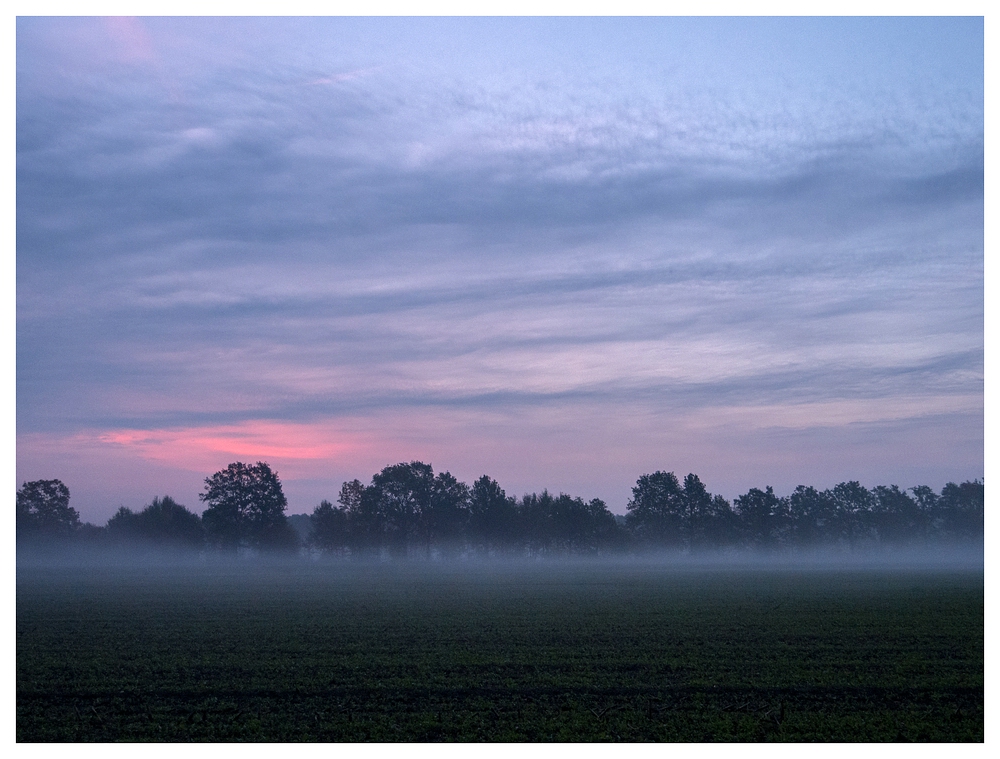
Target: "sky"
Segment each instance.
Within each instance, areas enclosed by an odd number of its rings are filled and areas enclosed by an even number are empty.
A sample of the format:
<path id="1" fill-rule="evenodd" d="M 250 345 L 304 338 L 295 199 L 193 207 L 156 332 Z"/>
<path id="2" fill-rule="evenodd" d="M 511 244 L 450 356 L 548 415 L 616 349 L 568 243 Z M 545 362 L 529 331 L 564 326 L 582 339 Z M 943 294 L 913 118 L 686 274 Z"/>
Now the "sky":
<path id="1" fill-rule="evenodd" d="M 698 474 L 710 490 L 730 498 L 770 484 L 782 495 L 800 484 L 829 487 L 841 481 L 939 487 L 984 475 L 984 26 L 981 18 L 21 18 L 16 28 L 16 374 L 17 480 L 62 479 L 84 521 L 102 524 L 122 505 L 135 509 L 165 494 L 198 512 L 205 478 L 234 461 L 268 461 L 282 479 L 291 513 L 307 513 L 351 478 L 365 481 L 386 465 L 419 459 L 470 483 L 488 473 L 512 495 L 547 490 L 603 500 L 622 514 L 638 476 L 658 470 Z"/>

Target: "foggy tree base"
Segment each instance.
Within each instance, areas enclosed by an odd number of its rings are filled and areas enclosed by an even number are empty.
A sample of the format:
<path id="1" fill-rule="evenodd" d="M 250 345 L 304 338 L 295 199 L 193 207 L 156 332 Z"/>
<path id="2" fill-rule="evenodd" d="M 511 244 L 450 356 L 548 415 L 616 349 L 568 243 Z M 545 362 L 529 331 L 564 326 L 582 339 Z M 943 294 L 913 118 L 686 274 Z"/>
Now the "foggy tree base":
<path id="1" fill-rule="evenodd" d="M 940 494 L 923 485 L 904 491 L 893 485 L 868 489 L 853 480 L 823 491 L 801 485 L 788 497 L 778 497 L 771 487 L 753 488 L 732 503 L 709 492 L 696 474 L 687 474 L 682 483 L 673 472 L 657 472 L 639 477 L 624 517 L 613 515 L 603 501 L 547 492 L 509 497 L 497 482 L 484 474 L 470 487 L 445 471 L 435 475 L 430 465 L 415 461 L 386 467 L 366 486 L 358 480 L 343 483 L 336 506 L 324 499 L 310 515 L 285 515 L 287 504 L 278 475 L 263 461 L 250 466 L 238 461 L 205 479 L 205 492 L 198 497 L 208 505 L 201 518 L 165 495 L 136 514 L 122 506 L 104 528 L 80 523 L 79 516 L 69 505 L 69 490 L 60 480 L 27 481 L 17 493 L 17 546 L 26 553 L 71 551 L 164 553 L 212 550 L 225 555 L 291 555 L 297 553 L 366 559 L 529 557 L 621 554 L 664 550 L 688 552 L 748 550 L 760 552 L 814 550 L 865 552 L 880 548 L 903 550 L 984 545 L 984 484 L 979 480 L 946 484 Z"/>

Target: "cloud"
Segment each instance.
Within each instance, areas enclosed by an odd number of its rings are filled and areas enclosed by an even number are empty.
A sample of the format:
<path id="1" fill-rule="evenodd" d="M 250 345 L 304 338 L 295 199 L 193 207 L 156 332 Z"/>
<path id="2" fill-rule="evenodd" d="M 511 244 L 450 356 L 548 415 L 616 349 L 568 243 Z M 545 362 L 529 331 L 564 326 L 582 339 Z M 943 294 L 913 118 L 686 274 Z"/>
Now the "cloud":
<path id="1" fill-rule="evenodd" d="M 983 126 L 980 22 L 836 21 L 575 21 L 151 19 L 110 24 L 123 43 L 109 51 L 103 22 L 55 19 L 18 21 L 17 396 L 19 437 L 85 434 L 161 463 L 190 450 L 238 456 L 257 450 L 307 462 L 309 449 L 346 462 L 362 448 L 337 448 L 337 420 L 455 414 L 455 456 L 484 415 L 556 414 L 567 428 L 598 412 L 682 420 L 706 451 L 721 443 L 708 428 L 803 430 L 953 419 L 952 439 L 974 440 L 983 389 Z M 581 421 L 585 444 L 600 449 L 603 434 Z M 659 445 L 644 427 L 631 448 Z M 618 49 L 592 42 L 621 38 Z"/>
<path id="2" fill-rule="evenodd" d="M 255 421 L 235 425 L 156 430 L 109 430 L 95 435 L 96 442 L 132 449 L 143 459 L 163 462 L 200 472 L 219 459 L 269 460 L 298 463 L 319 460 L 328 463 L 359 447 L 357 441 L 345 440 L 343 435 L 313 426 L 283 422 Z"/>

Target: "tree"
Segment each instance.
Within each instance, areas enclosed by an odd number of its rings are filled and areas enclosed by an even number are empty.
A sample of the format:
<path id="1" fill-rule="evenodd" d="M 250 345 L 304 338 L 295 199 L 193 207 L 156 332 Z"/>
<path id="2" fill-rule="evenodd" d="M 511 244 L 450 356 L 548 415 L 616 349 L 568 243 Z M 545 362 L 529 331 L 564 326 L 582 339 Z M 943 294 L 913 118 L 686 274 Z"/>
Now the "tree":
<path id="1" fill-rule="evenodd" d="M 949 538 L 961 541 L 982 541 L 984 534 L 984 484 L 979 479 L 958 484 L 950 482 L 944 486 L 937 504 L 937 510 L 944 534 Z"/>
<path id="2" fill-rule="evenodd" d="M 910 488 L 910 492 L 915 502 L 920 510 L 928 519 L 932 519 L 939 499 L 938 495 L 928 486 L 922 485 Z"/>
<path id="3" fill-rule="evenodd" d="M 428 511 L 423 519 L 425 535 L 429 554 L 431 545 L 436 544 L 444 553 L 452 553 L 457 548 L 465 533 L 468 524 L 469 512 L 470 488 L 464 483 L 459 481 L 448 472 L 442 472 L 435 477 L 432 485 Z"/>
<path id="4" fill-rule="evenodd" d="M 891 486 L 878 486 L 872 491 L 875 501 L 872 517 L 872 522 L 880 543 L 889 544 L 905 544 L 915 542 L 925 535 L 927 519 L 915 500 L 895 485 Z"/>
<path id="5" fill-rule="evenodd" d="M 641 476 L 632 490 L 634 496 L 627 505 L 627 525 L 645 543 L 657 546 L 670 547 L 680 547 L 684 545 L 686 524 L 687 504 L 684 493 L 676 475 L 672 472 L 658 471 L 652 474 Z"/>
<path id="6" fill-rule="evenodd" d="M 750 545 L 758 547 L 770 547 L 778 543 L 787 510 L 787 501 L 775 495 L 771 486 L 767 486 L 763 491 L 757 488 L 751 488 L 748 493 L 735 499 L 735 509 L 741 523 L 746 540 Z"/>
<path id="7" fill-rule="evenodd" d="M 593 544 L 598 552 L 607 551 L 620 552 L 627 548 L 629 535 L 620 524 L 618 518 L 608 508 L 605 502 L 598 498 L 594 498 L 586 505 L 592 519 L 591 526 L 591 532 Z"/>
<path id="8" fill-rule="evenodd" d="M 346 523 L 346 543 L 352 557 L 359 558 L 365 554 L 380 551 L 384 540 L 385 530 L 382 517 L 378 511 L 378 504 L 373 489 L 364 485 L 357 479 L 343 483 L 338 499 L 339 508 L 344 512 Z"/>
<path id="9" fill-rule="evenodd" d="M 277 473 L 272 471 L 267 463 L 259 462 L 252 466 L 236 461 L 205 480 L 205 492 L 198 497 L 208 505 L 202 517 L 209 539 L 218 546 L 233 551 L 243 546 L 259 550 L 291 549 L 298 546 L 298 537 L 288 524 L 284 514 L 287 504 Z"/>
<path id="10" fill-rule="evenodd" d="M 367 549 L 378 546 L 379 525 L 377 515 L 372 508 L 372 498 L 366 498 L 366 488 L 358 479 L 343 483 L 335 506 L 325 499 L 314 510 L 310 518 L 312 530 L 309 541 L 310 545 L 323 551 L 341 553 L 348 549 L 352 556 L 361 556 Z"/>
<path id="11" fill-rule="evenodd" d="M 470 492 L 469 511 L 469 531 L 472 542 L 476 550 L 487 555 L 498 550 L 508 550 L 512 548 L 516 539 L 517 516 L 515 499 L 507 497 L 505 492 L 496 481 L 484 474 L 473 485 Z"/>
<path id="12" fill-rule="evenodd" d="M 311 531 L 309 538 L 309 544 L 318 549 L 325 552 L 340 552 L 347 548 L 348 540 L 347 510 L 342 506 L 337 508 L 327 500 L 323 500 L 314 510 L 310 518 Z"/>
<path id="13" fill-rule="evenodd" d="M 556 538 L 556 531 L 553 518 L 555 510 L 554 498 L 546 489 L 540 494 L 524 494 L 517 506 L 517 518 L 519 531 L 523 537 L 523 547 L 530 554 L 543 554 L 549 552 L 553 549 Z"/>
<path id="14" fill-rule="evenodd" d="M 135 530 L 136 513 L 127 507 L 121 506 L 118 510 L 109 520 L 106 526 L 107 533 L 111 538 L 119 540 L 126 540 L 131 539 Z"/>
<path id="15" fill-rule="evenodd" d="M 344 482 L 338 497 L 338 502 L 343 510 L 350 515 L 356 514 L 361 508 L 365 489 L 365 487 L 359 480 L 355 479 L 349 482 Z"/>
<path id="16" fill-rule="evenodd" d="M 857 481 L 841 482 L 828 492 L 833 510 L 833 518 L 831 526 L 838 540 L 845 541 L 852 549 L 859 542 L 873 537 L 872 516 L 875 504 L 875 496 Z"/>
<path id="17" fill-rule="evenodd" d="M 792 532 L 795 542 L 801 545 L 810 545 L 831 539 L 835 514 L 833 501 L 828 491 L 818 492 L 815 487 L 799 485 L 789 498 L 792 527 Z"/>
<path id="18" fill-rule="evenodd" d="M 411 544 L 418 543 L 427 548 L 429 544 L 433 520 L 430 515 L 434 475 L 430 465 L 415 461 L 386 467 L 373 477 L 371 486 L 365 491 L 362 507 L 367 519 L 378 531 L 379 535 L 393 555 L 404 557 L 408 555 Z"/>
<path id="19" fill-rule="evenodd" d="M 685 478 L 683 484 L 684 516 L 682 532 L 685 545 L 691 548 L 704 548 L 731 544 L 738 539 L 738 529 L 737 518 L 726 499 L 721 496 L 710 494 L 697 475 L 690 473 Z"/>
<path id="20" fill-rule="evenodd" d="M 16 529 L 18 537 L 39 538 L 65 538 L 74 533 L 80 526 L 79 512 L 69 506 L 70 494 L 66 485 L 57 479 L 25 482 L 17 492 L 16 499 Z"/>
<path id="21" fill-rule="evenodd" d="M 739 518 L 733 510 L 729 501 L 720 495 L 713 495 L 707 509 L 696 513 L 692 515 L 691 538 L 691 547 L 718 547 L 735 545 L 739 541 L 740 535 Z"/>
<path id="22" fill-rule="evenodd" d="M 142 511 L 135 513 L 123 506 L 109 521 L 107 527 L 109 537 L 128 542 L 141 542 L 163 548 L 184 548 L 194 550 L 201 548 L 204 542 L 204 531 L 200 517 L 174 501 L 169 495 L 162 498 L 155 497 Z"/>
<path id="23" fill-rule="evenodd" d="M 572 497 L 561 493 L 554 503 L 556 534 L 563 549 L 574 552 L 597 553 L 615 530 L 616 524 L 613 516 L 601 499 L 596 498 L 587 503 L 580 497 Z"/>
<path id="24" fill-rule="evenodd" d="M 562 493 L 554 497 L 546 489 L 540 494 L 526 494 L 517 507 L 517 514 L 527 549 L 533 554 L 558 554 L 572 552 L 596 553 L 603 549 L 621 547 L 622 537 L 615 518 L 602 500 L 596 498 L 588 501 Z"/>
<path id="25" fill-rule="evenodd" d="M 689 473 L 683 481 L 684 518 L 683 532 L 685 545 L 689 547 L 705 547 L 709 542 L 709 536 L 711 532 L 712 510 L 712 497 L 705 486 L 697 475 Z"/>

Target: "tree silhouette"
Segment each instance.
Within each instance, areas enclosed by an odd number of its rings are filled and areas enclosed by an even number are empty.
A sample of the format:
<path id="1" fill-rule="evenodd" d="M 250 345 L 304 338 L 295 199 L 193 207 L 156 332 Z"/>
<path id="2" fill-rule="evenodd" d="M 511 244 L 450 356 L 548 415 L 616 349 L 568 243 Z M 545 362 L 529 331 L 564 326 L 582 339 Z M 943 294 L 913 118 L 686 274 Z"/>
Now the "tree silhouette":
<path id="1" fill-rule="evenodd" d="M 793 539 L 795 543 L 805 545 L 816 544 L 834 539 L 831 530 L 834 523 L 835 507 L 829 492 L 819 492 L 815 487 L 799 485 L 789 498 L 789 506 Z"/>
<path id="2" fill-rule="evenodd" d="M 344 506 L 336 507 L 327 500 L 323 500 L 314 510 L 310 518 L 311 530 L 308 543 L 313 547 L 328 553 L 343 552 L 348 546 L 348 516 Z"/>
<path id="3" fill-rule="evenodd" d="M 984 540 L 984 487 L 982 481 L 949 482 L 938 495 L 926 485 L 904 490 L 894 485 L 866 488 L 856 481 L 843 482 L 823 492 L 800 484 L 789 497 L 778 497 L 771 487 L 753 488 L 730 504 L 724 497 L 711 494 L 698 476 L 690 472 L 681 482 L 673 472 L 644 473 L 635 483 L 625 518 L 611 513 L 603 501 L 541 491 L 513 499 L 490 476 L 482 475 L 471 488 L 447 471 L 435 475 L 431 465 L 415 461 L 383 467 L 367 486 L 357 479 L 343 483 L 336 504 L 323 499 L 309 518 L 308 546 L 323 552 L 361 558 L 386 552 L 393 557 L 456 555 L 470 550 L 480 555 L 521 552 L 537 556 L 651 548 L 690 551 L 738 545 L 769 549 L 826 544 L 852 550 L 869 545 L 921 545 L 944 541 L 966 544 Z M 201 518 L 167 496 L 156 498 L 138 514 L 122 507 L 103 528 L 80 524 L 79 514 L 69 506 L 69 490 L 58 480 L 27 481 L 17 493 L 17 540 L 61 537 L 95 547 L 110 542 L 197 548 L 203 543 L 230 551 L 245 547 L 258 550 L 297 549 L 301 542 L 285 516 L 287 503 L 277 474 L 263 461 L 252 465 L 237 462 L 205 479 L 205 512 Z"/>
<path id="4" fill-rule="evenodd" d="M 925 535 L 928 519 L 915 500 L 897 486 L 878 486 L 873 489 L 874 503 L 871 521 L 880 543 L 894 545 L 910 544 L 921 540 Z"/>
<path id="5" fill-rule="evenodd" d="M 435 477 L 432 485 L 429 506 L 422 520 L 429 553 L 431 545 L 437 544 L 444 553 L 451 554 L 456 552 L 468 526 L 470 490 L 466 484 L 459 481 L 448 472 L 442 472 Z"/>
<path id="6" fill-rule="evenodd" d="M 966 481 L 959 485 L 952 482 L 947 483 L 942 490 L 936 506 L 942 531 L 949 539 L 963 541 L 982 541 L 984 534 L 984 485 L 980 480 Z"/>
<path id="7" fill-rule="evenodd" d="M 685 520 L 682 530 L 685 545 L 693 549 L 729 545 L 737 541 L 739 532 L 738 519 L 727 500 L 720 496 L 710 494 L 697 475 L 691 473 L 685 477 L 683 485 L 683 495 Z"/>
<path id="8" fill-rule="evenodd" d="M 340 509 L 345 513 L 347 536 L 347 545 L 352 557 L 360 558 L 365 555 L 380 551 L 384 542 L 385 529 L 384 520 L 380 513 L 376 495 L 372 489 L 363 485 L 358 479 L 348 482 L 344 482 L 337 499 Z"/>
<path id="9" fill-rule="evenodd" d="M 427 550 L 430 543 L 432 525 L 431 502 L 434 479 L 432 466 L 415 461 L 410 463 L 402 463 L 386 467 L 372 478 L 372 485 L 364 491 L 362 509 L 369 524 L 375 527 L 383 545 L 395 556 L 404 557 L 409 554 L 411 546 L 419 545 Z"/>
<path id="10" fill-rule="evenodd" d="M 509 498 L 497 482 L 484 474 L 472 485 L 469 503 L 469 535 L 474 548 L 481 554 L 489 555 L 497 551 L 511 551 L 516 543 L 517 515 L 515 499 Z"/>
<path id="11" fill-rule="evenodd" d="M 871 492 L 856 481 L 838 483 L 829 493 L 833 509 L 832 531 L 836 539 L 852 547 L 861 542 L 871 540 L 874 536 L 871 516 L 874 510 L 875 500 Z"/>
<path id="12" fill-rule="evenodd" d="M 208 505 L 202 517 L 209 540 L 223 549 L 234 551 L 243 546 L 259 550 L 289 550 L 298 547 L 298 538 L 283 515 L 287 505 L 278 476 L 264 461 L 251 466 L 236 461 L 205 480 L 205 492 L 198 497 Z"/>
<path id="13" fill-rule="evenodd" d="M 748 545 L 755 547 L 773 547 L 779 543 L 787 512 L 787 502 L 775 495 L 771 486 L 767 486 L 763 491 L 757 488 L 751 488 L 748 493 L 735 499 L 735 510 L 740 520 L 745 540 Z"/>
<path id="14" fill-rule="evenodd" d="M 156 498 L 140 512 L 135 513 L 123 506 L 109 521 L 107 525 L 108 537 L 119 542 L 143 543 L 163 548 L 198 550 L 204 544 L 204 531 L 200 517 L 174 501 L 169 495 L 162 498 Z"/>
<path id="15" fill-rule="evenodd" d="M 72 535 L 80 526 L 79 515 L 76 510 L 69 506 L 70 494 L 66 485 L 57 479 L 25 482 L 17 492 L 16 499 L 16 533 L 18 538 L 37 539 L 49 539 L 66 538 Z"/>
<path id="16" fill-rule="evenodd" d="M 525 494 L 517 505 L 518 529 L 523 547 L 529 554 L 536 555 L 547 553 L 552 550 L 555 537 L 555 529 L 552 523 L 554 509 L 553 504 L 554 498 L 546 489 L 540 494 Z"/>
<path id="17" fill-rule="evenodd" d="M 602 500 L 594 499 L 585 503 L 582 498 L 561 494 L 556 497 L 545 490 L 540 494 L 525 495 L 516 508 L 521 535 L 526 549 L 533 554 L 594 553 L 606 548 L 618 548 L 621 543 L 617 522 Z"/>
<path id="18" fill-rule="evenodd" d="M 643 543 L 660 547 L 683 547 L 685 540 L 687 505 L 684 493 L 674 472 L 657 471 L 652 474 L 641 476 L 632 490 L 633 496 L 627 506 L 626 524 Z"/>

